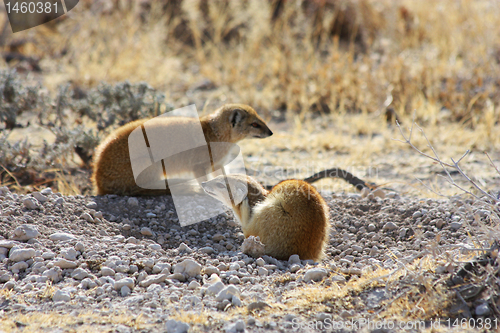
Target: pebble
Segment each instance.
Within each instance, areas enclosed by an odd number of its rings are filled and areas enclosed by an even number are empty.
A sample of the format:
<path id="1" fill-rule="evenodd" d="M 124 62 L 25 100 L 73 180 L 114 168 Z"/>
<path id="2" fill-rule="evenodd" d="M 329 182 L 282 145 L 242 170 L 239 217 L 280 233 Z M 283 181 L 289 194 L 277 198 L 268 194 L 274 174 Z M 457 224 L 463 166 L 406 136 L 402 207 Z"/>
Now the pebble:
<path id="1" fill-rule="evenodd" d="M 63 233 L 59 232 L 50 235 L 49 238 L 54 241 L 66 241 L 71 240 L 76 238 L 77 237 L 72 234 L 68 233 Z"/>
<path id="2" fill-rule="evenodd" d="M 212 237 L 213 242 L 214 241 L 218 241 L 216 242 L 223 240 L 227 239 L 226 238 L 224 235 L 217 233 L 218 234 L 214 234 Z"/>
<path id="3" fill-rule="evenodd" d="M 455 221 L 450 224 L 450 228 L 453 230 L 457 230 L 461 228 L 462 227 L 462 223 L 460 222 Z"/>
<path id="4" fill-rule="evenodd" d="M 55 257 L 55 253 L 51 251 L 47 251 L 43 253 L 42 254 L 42 258 L 46 260 L 49 260 L 54 258 Z"/>
<path id="5" fill-rule="evenodd" d="M 259 267 L 258 270 L 258 275 L 261 276 L 266 276 L 270 273 L 269 272 L 266 268 L 262 267 Z"/>
<path id="6" fill-rule="evenodd" d="M 240 284 L 241 282 L 242 281 L 238 278 L 240 277 L 234 276 L 233 276 L 229 279 L 229 283 L 232 284 Z"/>
<path id="7" fill-rule="evenodd" d="M 263 258 L 259 258 L 255 260 L 256 265 L 259 266 L 264 266 L 266 262 L 265 261 Z"/>
<path id="8" fill-rule="evenodd" d="M 181 243 L 178 248 L 178 251 L 181 252 L 192 253 L 193 251 L 192 249 L 188 247 L 185 243 Z"/>
<path id="9" fill-rule="evenodd" d="M 172 266 L 168 263 L 158 263 L 153 266 L 152 271 L 153 274 L 164 273 L 170 273 L 171 267 Z"/>
<path id="10" fill-rule="evenodd" d="M 210 265 L 211 266 L 208 266 L 203 269 L 203 273 L 208 275 L 211 276 L 212 274 L 216 274 L 219 275 L 220 273 L 219 269 L 215 267 Z"/>
<path id="11" fill-rule="evenodd" d="M 150 244 L 148 247 L 152 250 L 157 251 L 162 249 L 161 245 L 157 244 Z"/>
<path id="12" fill-rule="evenodd" d="M 40 191 L 41 194 L 44 195 L 49 195 L 53 193 L 51 188 L 49 187 L 47 188 L 46 188 Z"/>
<path id="13" fill-rule="evenodd" d="M 77 280 L 82 280 L 88 277 L 89 274 L 85 269 L 81 268 L 77 268 L 71 273 L 71 277 Z"/>
<path id="14" fill-rule="evenodd" d="M 20 273 L 18 272 L 23 271 L 29 267 L 27 263 L 24 261 L 20 261 L 11 266 L 11 271 L 15 274 Z"/>
<path id="15" fill-rule="evenodd" d="M 475 308 L 475 312 L 477 316 L 485 316 L 489 315 L 491 311 L 487 303 L 482 303 Z"/>
<path id="16" fill-rule="evenodd" d="M 220 281 L 218 281 L 208 286 L 206 292 L 209 295 L 216 295 L 224 288 L 224 284 Z"/>
<path id="17" fill-rule="evenodd" d="M 82 254 L 85 250 L 85 247 L 83 243 L 79 242 L 78 241 L 75 245 L 75 250 L 81 252 Z"/>
<path id="18" fill-rule="evenodd" d="M 108 267 L 103 266 L 102 268 L 101 266 L 101 275 L 104 276 L 114 276 L 116 274 L 114 270 Z"/>
<path id="19" fill-rule="evenodd" d="M 371 222 L 368 226 L 368 231 L 369 231 L 371 232 L 376 230 L 376 226 L 372 223 Z"/>
<path id="20" fill-rule="evenodd" d="M 130 197 L 127 201 L 128 206 L 132 207 L 136 207 L 140 204 L 139 203 L 138 199 L 134 197 Z"/>
<path id="21" fill-rule="evenodd" d="M 61 250 L 61 254 L 63 258 L 68 260 L 72 261 L 76 260 L 77 256 L 77 251 L 73 248 L 68 248 Z"/>
<path id="22" fill-rule="evenodd" d="M 346 280 L 344 276 L 340 275 L 335 275 L 331 277 L 332 282 L 346 282 Z"/>
<path id="23" fill-rule="evenodd" d="M 119 280 L 114 283 L 114 289 L 118 291 L 121 291 L 124 286 L 128 287 L 130 292 L 134 287 L 134 279 L 128 277 Z"/>
<path id="24" fill-rule="evenodd" d="M 23 199 L 23 205 L 27 208 L 31 210 L 38 208 L 38 201 L 34 198 L 26 197 L 28 198 Z"/>
<path id="25" fill-rule="evenodd" d="M 94 223 L 94 218 L 88 213 L 87 212 L 83 213 L 80 217 L 80 218 L 85 220 L 90 223 Z"/>
<path id="26" fill-rule="evenodd" d="M 214 253 L 215 252 L 213 248 L 211 247 L 204 247 L 200 249 L 200 251 L 209 255 Z"/>
<path id="27" fill-rule="evenodd" d="M 28 224 L 23 224 L 15 229 L 13 233 L 10 238 L 15 240 L 22 241 L 27 241 L 34 238 L 36 238 L 41 235 L 40 234 L 36 226 Z"/>
<path id="28" fill-rule="evenodd" d="M 397 229 L 397 225 L 395 223 L 391 222 L 388 222 L 383 226 L 383 230 L 386 231 L 391 231 Z"/>
<path id="29" fill-rule="evenodd" d="M 173 319 L 171 319 L 167 321 L 165 326 L 166 330 L 167 333 L 186 333 L 190 330 L 190 325 L 181 321 L 177 321 Z"/>
<path id="30" fill-rule="evenodd" d="M 32 194 L 33 196 L 38 202 L 43 203 L 47 201 L 48 199 L 45 195 L 40 192 L 33 192 Z"/>
<path id="31" fill-rule="evenodd" d="M 241 294 L 240 293 L 239 289 L 232 285 L 224 287 L 217 295 L 215 300 L 219 302 L 225 300 L 223 299 L 232 300 L 233 296 L 238 296 Z"/>
<path id="32" fill-rule="evenodd" d="M 301 261 L 298 255 L 296 254 L 292 255 L 291 255 L 288 260 L 289 265 L 298 264 L 302 263 L 301 262 Z"/>
<path id="33" fill-rule="evenodd" d="M 92 209 L 96 209 L 98 206 L 96 202 L 92 201 L 91 201 L 87 203 L 86 206 L 87 208 Z"/>
<path id="34" fill-rule="evenodd" d="M 150 228 L 146 227 L 142 227 L 140 232 L 141 232 L 142 235 L 147 236 L 153 236 L 153 232 Z"/>
<path id="35" fill-rule="evenodd" d="M 59 267 L 63 269 L 72 269 L 77 267 L 77 263 L 69 260 L 62 258 L 57 260 L 54 263 L 54 265 Z"/>
<path id="36" fill-rule="evenodd" d="M 174 266 L 174 274 L 177 273 L 185 274 L 191 277 L 195 277 L 195 276 L 200 274 L 202 266 L 198 263 L 191 259 L 187 259 L 182 262 L 181 263 Z"/>
<path id="37" fill-rule="evenodd" d="M 9 260 L 10 260 L 14 262 L 25 261 L 34 257 L 36 253 L 34 249 L 30 248 L 22 248 L 12 247 L 9 253 Z"/>
<path id="38" fill-rule="evenodd" d="M 130 295 L 131 294 L 131 290 L 128 286 L 124 285 L 126 286 L 122 286 L 121 290 L 120 288 L 120 293 L 122 297 L 126 297 Z"/>
<path id="39" fill-rule="evenodd" d="M 70 294 L 66 292 L 61 290 L 57 290 L 54 294 L 52 298 L 53 301 L 56 302 L 62 301 L 63 302 L 67 302 L 71 300 L 71 298 Z"/>
<path id="40" fill-rule="evenodd" d="M 201 287 L 200 283 L 197 283 L 199 282 L 193 280 L 193 281 L 190 282 L 187 289 L 190 290 L 195 290 Z"/>
<path id="41" fill-rule="evenodd" d="M 290 268 L 290 272 L 293 273 L 297 272 L 300 269 L 300 265 L 298 264 L 293 264 Z"/>
<path id="42" fill-rule="evenodd" d="M 234 323 L 231 323 L 227 325 L 224 329 L 225 332 L 227 333 L 231 333 L 244 332 L 246 327 L 245 323 L 243 320 L 239 320 Z"/>
<path id="43" fill-rule="evenodd" d="M 10 249 L 16 245 L 19 245 L 20 243 L 16 241 L 10 240 L 0 240 L 0 247 Z"/>
<path id="44" fill-rule="evenodd" d="M 164 282 L 170 276 L 167 274 L 159 274 L 155 275 L 150 275 L 148 276 L 138 284 L 142 287 L 148 288 L 151 284 L 158 284 Z"/>
<path id="45" fill-rule="evenodd" d="M 327 271 L 325 269 L 321 268 L 314 268 L 306 271 L 303 278 L 306 283 L 309 282 L 313 281 L 317 282 L 322 280 L 327 275 Z"/>

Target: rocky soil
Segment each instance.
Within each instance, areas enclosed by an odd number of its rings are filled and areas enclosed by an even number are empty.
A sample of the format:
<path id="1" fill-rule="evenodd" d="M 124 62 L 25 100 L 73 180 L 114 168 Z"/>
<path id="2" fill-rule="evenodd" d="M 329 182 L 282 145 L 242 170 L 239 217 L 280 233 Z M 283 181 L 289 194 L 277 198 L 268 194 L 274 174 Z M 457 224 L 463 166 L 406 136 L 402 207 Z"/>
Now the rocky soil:
<path id="1" fill-rule="evenodd" d="M 213 331 L 240 332 L 289 331 L 322 331 L 306 323 L 323 324 L 365 319 L 378 320 L 387 319 L 393 305 L 397 303 L 401 286 L 389 288 L 383 276 L 404 268 L 408 273 L 398 279 L 403 283 L 420 279 L 412 272 L 412 264 L 425 257 L 434 260 L 424 273 L 438 284 L 454 276 L 462 265 L 449 257 L 476 253 L 472 249 L 485 245 L 495 227 L 490 220 L 491 206 L 459 198 L 449 200 L 415 199 L 388 192 L 385 199 L 371 196 L 363 198 L 358 194 L 324 195 L 331 209 L 331 236 L 324 261 L 317 263 L 301 260 L 295 255 L 285 262 L 270 257 L 252 258 L 238 251 L 244 237 L 230 212 L 203 222 L 180 228 L 171 197 L 63 196 L 49 188 L 27 195 L 12 193 L 5 187 L 0 190 L 0 329 L 7 331 L 65 331 L 160 332 Z M 435 310 L 437 320 L 445 307 L 457 316 L 467 310 L 472 318 L 495 318 L 496 310 L 481 296 L 462 304 L 449 303 L 437 304 Z M 404 309 L 393 318 L 426 318 L 425 324 L 429 330 L 432 322 L 428 314 L 416 314 Z M 342 331 L 377 331 L 376 327 L 362 327 Z M 389 328 L 385 331 L 402 331 Z"/>

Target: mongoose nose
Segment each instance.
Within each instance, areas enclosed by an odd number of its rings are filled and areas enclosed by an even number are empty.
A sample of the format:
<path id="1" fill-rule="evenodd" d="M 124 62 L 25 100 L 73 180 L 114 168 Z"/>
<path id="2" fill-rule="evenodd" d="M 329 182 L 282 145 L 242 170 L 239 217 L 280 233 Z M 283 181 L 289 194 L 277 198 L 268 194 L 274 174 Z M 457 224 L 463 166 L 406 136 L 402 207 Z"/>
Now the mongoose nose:
<path id="1" fill-rule="evenodd" d="M 272 136 L 273 134 L 273 133 L 270 129 L 268 132 L 268 136 Z"/>

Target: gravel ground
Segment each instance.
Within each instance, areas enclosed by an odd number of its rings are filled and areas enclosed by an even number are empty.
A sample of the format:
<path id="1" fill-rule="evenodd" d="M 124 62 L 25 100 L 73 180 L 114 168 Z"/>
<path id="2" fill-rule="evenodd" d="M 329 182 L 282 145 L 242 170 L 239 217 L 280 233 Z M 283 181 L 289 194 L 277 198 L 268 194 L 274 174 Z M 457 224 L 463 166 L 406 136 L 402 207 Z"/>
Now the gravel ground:
<path id="1" fill-rule="evenodd" d="M 394 299 L 395 292 L 372 283 L 369 289 L 349 290 L 349 299 L 331 297 L 330 301 L 301 303 L 301 298 L 308 300 L 318 297 L 314 290 L 330 293 L 334 290 L 351 289 L 366 276 L 398 269 L 431 254 L 436 258 L 432 273 L 442 278 L 459 268 L 440 259 L 446 255 L 459 254 L 475 247 L 471 237 L 479 241 L 487 237 L 490 210 L 483 203 L 457 198 L 446 200 L 404 198 L 393 192 L 385 198 L 361 198 L 359 194 L 324 195 L 331 209 L 331 235 L 325 259 L 317 264 L 291 256 L 288 261 L 280 261 L 270 257 L 252 258 L 238 251 L 244 237 L 231 212 L 191 226 L 180 227 L 170 197 L 62 196 L 49 188 L 27 195 L 12 194 L 6 187 L 0 189 L 0 328 L 7 331 L 53 331 L 57 327 L 62 331 L 164 332 L 213 331 L 237 332 L 242 331 L 260 332 L 273 330 L 318 331 L 304 324 L 311 321 L 324 323 L 374 318 L 389 307 L 383 300 Z M 478 300 L 467 305 L 474 317 L 489 316 L 493 310 L 485 303 Z M 346 329 L 342 331 L 377 331 L 375 327 L 359 329 Z M 453 310 L 458 313 L 464 309 L 460 306 Z"/>

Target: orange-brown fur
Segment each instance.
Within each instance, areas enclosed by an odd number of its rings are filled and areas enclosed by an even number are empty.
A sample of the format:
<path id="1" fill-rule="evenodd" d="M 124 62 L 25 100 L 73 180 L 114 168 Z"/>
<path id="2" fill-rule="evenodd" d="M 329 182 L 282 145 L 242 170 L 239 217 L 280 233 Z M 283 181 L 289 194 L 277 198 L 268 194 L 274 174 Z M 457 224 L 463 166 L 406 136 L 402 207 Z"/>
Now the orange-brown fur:
<path id="1" fill-rule="evenodd" d="M 321 259 L 328 239 L 329 221 L 328 207 L 324 200 L 314 187 L 308 183 L 301 180 L 286 180 L 279 183 L 268 192 L 256 181 L 249 176 L 239 175 L 228 175 L 227 179 L 231 188 L 236 188 L 240 184 L 244 183 L 248 188 L 248 194 L 243 200 L 234 205 L 220 195 L 225 180 L 222 175 L 202 185 L 206 192 L 231 207 L 240 221 L 245 237 L 254 236 L 259 236 L 261 241 L 265 246 L 265 253 L 278 259 L 285 260 L 294 254 L 298 254 L 301 259 L 311 259 L 317 261 Z"/>
<path id="2" fill-rule="evenodd" d="M 129 154 L 128 137 L 132 131 L 150 119 L 143 119 L 126 124 L 112 132 L 97 148 L 94 159 L 92 181 L 96 194 L 101 195 L 108 194 L 131 195 L 155 195 L 168 193 L 168 190 L 154 190 L 144 189 L 137 186 L 133 174 Z M 201 126 L 207 142 L 224 142 L 235 143 L 243 139 L 253 137 L 264 138 L 273 134 L 262 119 L 251 106 L 239 104 L 226 104 L 213 113 L 200 118 Z M 199 121 L 195 118 L 175 117 L 159 117 L 152 119 L 152 125 L 164 127 L 166 131 L 173 130 L 177 127 Z M 203 173 L 190 163 L 190 155 L 186 154 L 182 161 L 178 161 L 180 172 L 192 172 L 198 176 Z M 225 152 L 219 152 L 218 156 L 223 156 Z M 219 160 L 214 162 L 217 169 Z M 167 142 L 164 144 L 177 144 L 174 142 Z"/>

